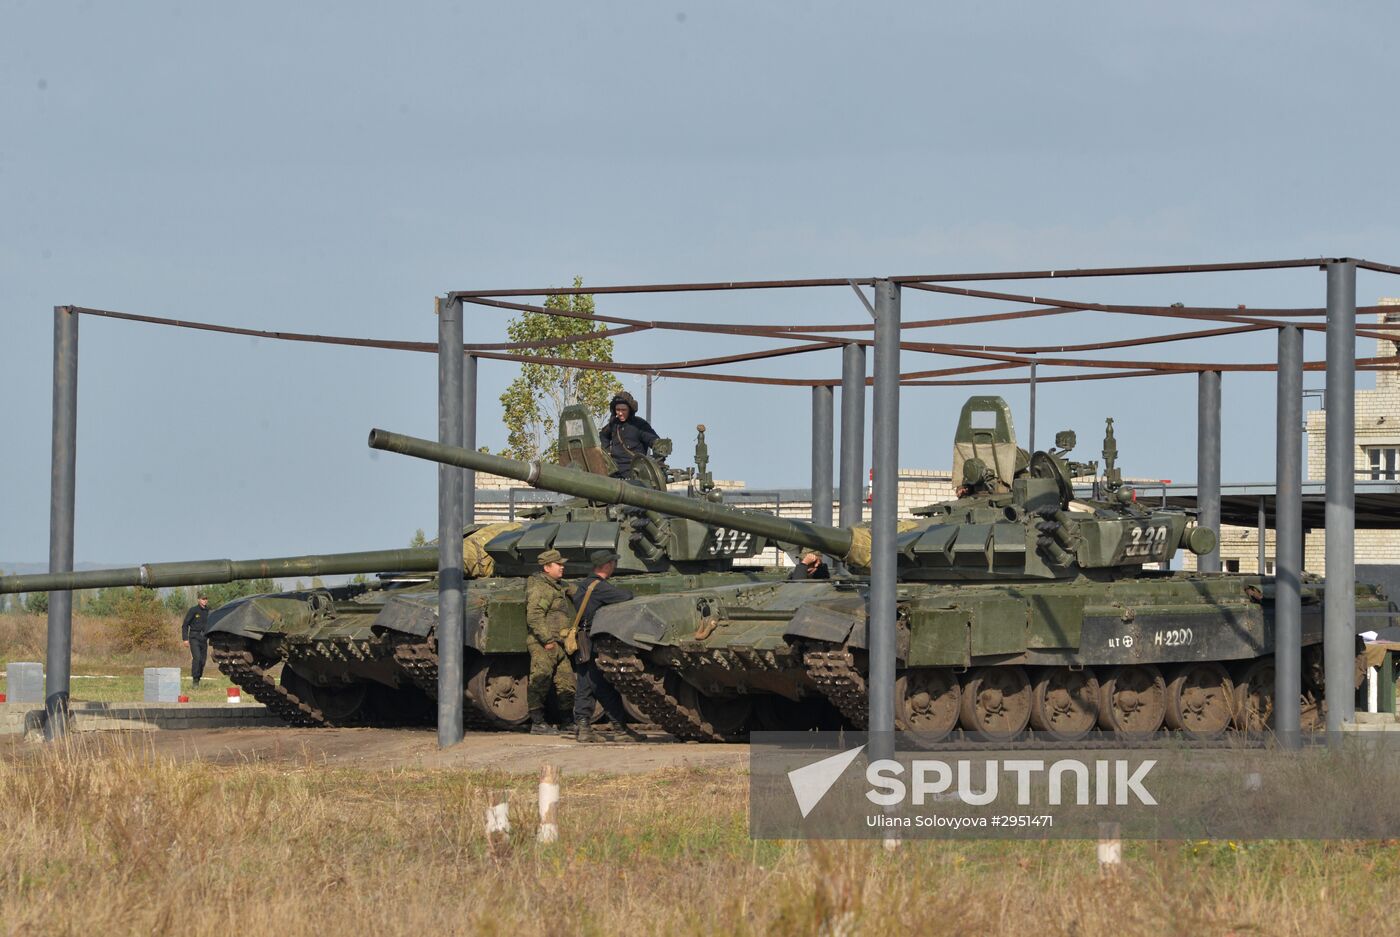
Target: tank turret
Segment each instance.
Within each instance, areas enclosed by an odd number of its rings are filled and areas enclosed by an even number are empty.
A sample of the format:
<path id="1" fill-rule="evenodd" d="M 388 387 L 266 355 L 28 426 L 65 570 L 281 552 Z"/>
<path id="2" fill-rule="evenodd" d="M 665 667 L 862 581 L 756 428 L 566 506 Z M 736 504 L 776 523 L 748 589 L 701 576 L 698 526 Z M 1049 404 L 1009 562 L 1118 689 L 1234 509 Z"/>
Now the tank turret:
<path id="1" fill-rule="evenodd" d="M 1179 547 L 1201 554 L 1215 547 L 1215 531 L 1192 524 L 1182 510 L 1144 507 L 1121 485 L 1116 468 L 1111 469 L 1108 500 L 1076 499 L 1071 476 L 1079 464 L 1066 461 L 1064 450 L 1039 451 L 1029 456 L 1015 446 L 1007 404 L 997 397 L 973 397 L 963 408 L 954 447 L 954 477 L 962 479 L 958 498 L 918 509 L 916 519 L 900 521 L 897 540 L 902 580 L 1063 579 L 1092 570 L 1118 570 L 1127 575 L 1147 563 L 1166 563 Z M 829 527 L 726 506 L 704 498 L 686 497 L 623 480 L 536 462 L 524 462 L 468 451 L 378 429 L 371 431 L 369 446 L 513 478 L 538 488 L 569 494 L 598 504 L 619 505 L 690 520 L 707 526 L 700 552 L 712 554 L 745 535 L 821 551 L 840 558 L 855 571 L 870 569 L 870 527 Z M 1106 462 L 1116 456 L 1116 448 L 1105 446 Z"/>
<path id="2" fill-rule="evenodd" d="M 552 489 L 576 499 L 533 509 L 524 515 L 525 521 L 481 526 L 467 532 L 465 548 L 467 574 L 474 578 L 529 575 L 537 569 L 537 557 L 548 548 L 562 552 L 569 575 L 587 574 L 590 553 L 605 548 L 619 553 L 617 573 L 627 575 L 673 570 L 692 573 L 729 570 L 735 559 L 752 557 L 769 545 L 764 537 L 727 526 L 721 533 L 700 519 L 631 502 L 615 502 L 565 489 Z M 624 483 L 628 488 L 666 495 L 685 505 L 712 503 L 719 498 L 709 468 L 709 453 L 703 424 L 697 427 L 694 468 L 672 469 L 664 462 L 672 450 L 670 439 L 657 440 L 652 454 L 634 458 L 626 478 L 621 478 L 612 460 L 603 449 L 596 428 L 583 405 L 570 405 L 561 413 L 558 463 L 547 468 L 603 484 L 609 490 Z M 473 453 L 493 465 L 514 461 L 481 453 Z M 685 492 L 667 492 L 668 485 L 687 483 Z M 522 481 L 521 475 L 483 469 Z"/>

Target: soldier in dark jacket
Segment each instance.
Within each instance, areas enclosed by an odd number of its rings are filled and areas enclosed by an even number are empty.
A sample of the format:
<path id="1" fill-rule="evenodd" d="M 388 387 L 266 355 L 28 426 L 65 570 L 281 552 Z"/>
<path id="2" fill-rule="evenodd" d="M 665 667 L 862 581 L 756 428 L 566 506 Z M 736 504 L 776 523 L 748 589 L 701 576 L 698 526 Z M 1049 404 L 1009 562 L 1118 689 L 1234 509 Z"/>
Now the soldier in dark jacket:
<path id="1" fill-rule="evenodd" d="M 539 555 L 541 571 L 529 577 L 526 583 L 526 644 L 530 659 L 530 669 L 527 692 L 532 734 L 552 734 L 556 731 L 545 718 L 544 707 L 552 684 L 561 708 L 568 713 L 574 706 L 575 678 L 563 645 L 565 633 L 569 630 L 575 617 L 575 609 L 569 598 L 563 578 L 565 557 L 558 550 L 549 549 Z"/>
<path id="2" fill-rule="evenodd" d="M 591 576 L 576 585 L 574 595 L 580 609 L 578 639 L 579 649 L 574 656 L 574 669 L 576 677 L 575 716 L 577 742 L 595 742 L 600 738 L 591 726 L 595 697 L 615 727 L 634 740 L 640 740 L 644 737 L 627 724 L 627 715 L 618 692 L 606 679 L 596 665 L 589 636 L 594 616 L 600 607 L 633 599 L 633 593 L 612 584 L 609 580 L 616 568 L 618 553 L 599 549 L 589 556 L 594 569 Z"/>
<path id="3" fill-rule="evenodd" d="M 191 670 L 193 686 L 198 686 L 202 678 L 207 652 L 206 630 L 209 612 L 207 595 L 199 594 L 197 598 L 197 605 L 190 608 L 183 620 L 181 628 L 181 638 L 185 646 L 190 649 L 192 660 Z"/>
<path id="4" fill-rule="evenodd" d="M 634 459 L 646 454 L 659 437 L 648 422 L 637 414 L 635 398 L 624 392 L 614 396 L 610 402 L 610 419 L 599 432 L 602 445 L 615 462 L 617 468 L 614 477 L 627 478 Z"/>

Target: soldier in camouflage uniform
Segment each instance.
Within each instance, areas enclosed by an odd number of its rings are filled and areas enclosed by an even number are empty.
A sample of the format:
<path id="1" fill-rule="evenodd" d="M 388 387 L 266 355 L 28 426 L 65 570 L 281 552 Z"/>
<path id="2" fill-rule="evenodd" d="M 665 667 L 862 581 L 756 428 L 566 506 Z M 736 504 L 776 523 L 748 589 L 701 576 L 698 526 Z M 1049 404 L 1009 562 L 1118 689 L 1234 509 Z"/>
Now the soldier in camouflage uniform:
<path id="1" fill-rule="evenodd" d="M 563 635 L 571 628 L 576 612 L 563 583 L 564 557 L 558 550 L 550 549 L 540 555 L 541 572 L 530 576 L 526 584 L 526 601 L 527 647 L 530 657 L 530 671 L 527 694 L 532 734 L 553 734 L 556 730 L 545 718 L 544 707 L 552 683 L 560 710 L 571 715 L 574 703 L 575 677 L 563 645 Z"/>

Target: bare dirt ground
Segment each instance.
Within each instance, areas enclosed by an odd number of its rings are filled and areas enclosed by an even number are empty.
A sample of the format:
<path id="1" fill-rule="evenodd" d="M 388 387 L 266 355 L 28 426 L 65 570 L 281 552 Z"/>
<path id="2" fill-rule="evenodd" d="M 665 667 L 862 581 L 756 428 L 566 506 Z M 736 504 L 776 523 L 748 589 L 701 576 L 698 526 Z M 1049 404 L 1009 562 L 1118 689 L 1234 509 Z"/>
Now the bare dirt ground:
<path id="1" fill-rule="evenodd" d="M 301 729 L 271 728 L 154 731 L 146 733 L 83 733 L 85 741 L 99 734 L 115 742 L 137 736 L 157 755 L 180 761 L 199 761 L 220 764 L 278 764 L 379 769 L 408 768 L 489 770 L 512 774 L 537 774 L 545 762 L 573 774 L 640 774 L 667 768 L 737 768 L 747 766 L 749 746 L 671 742 L 658 737 L 641 743 L 629 741 L 579 744 L 567 736 L 533 736 L 521 733 L 468 732 L 462 744 L 440 751 L 433 731 L 405 729 Z M 14 736 L 0 736 L 0 759 L 24 758 L 41 746 Z"/>

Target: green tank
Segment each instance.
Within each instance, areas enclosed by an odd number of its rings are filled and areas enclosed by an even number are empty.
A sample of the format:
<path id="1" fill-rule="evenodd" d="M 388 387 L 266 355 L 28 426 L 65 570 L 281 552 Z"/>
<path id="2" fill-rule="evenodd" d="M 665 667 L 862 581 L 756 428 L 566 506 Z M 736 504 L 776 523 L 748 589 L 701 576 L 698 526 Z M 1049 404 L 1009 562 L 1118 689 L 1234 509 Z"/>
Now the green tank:
<path id="1" fill-rule="evenodd" d="M 1096 729 L 1142 738 L 1166 729 L 1208 739 L 1231 729 L 1262 730 L 1273 711 L 1273 579 L 1268 577 L 1171 571 L 1166 568 L 1179 548 L 1203 554 L 1215 548 L 1216 532 L 1195 524 L 1183 511 L 1141 503 L 1120 476 L 1112 420 L 1107 422 L 1102 465 L 1069 461 L 1075 434 L 1058 433 L 1055 448 L 1030 454 L 1017 447 L 1008 405 L 999 397 L 972 397 L 961 412 L 952 455 L 958 498 L 920 508 L 898 524 L 896 726 L 933 743 L 960 729 L 974 738 L 1005 740 L 1031 729 L 1056 740 L 1079 739 Z M 866 629 L 870 528 L 834 528 L 745 512 L 714 503 L 683 504 L 668 495 L 532 463 L 514 462 L 375 430 L 370 446 L 500 474 L 549 490 L 668 513 L 816 550 L 840 559 L 848 573 L 827 581 L 785 581 L 707 588 L 642 599 L 600 610 L 592 627 L 601 667 L 630 701 L 679 738 L 705 740 L 740 739 L 754 722 L 757 702 L 780 699 L 795 729 L 809 724 L 814 700 L 829 702 L 855 728 L 866 727 Z M 1322 580 L 1310 577 L 1303 585 L 1304 720 L 1316 724 L 1322 687 Z M 1357 584 L 1358 610 L 1395 611 L 1375 587 Z M 1078 497 L 1071 480 L 1093 474 L 1094 496 Z"/>
<path id="2" fill-rule="evenodd" d="M 431 722 L 437 693 L 438 586 L 435 548 L 430 574 L 382 573 L 374 583 L 252 597 L 231 602 L 211 615 L 210 639 L 215 661 L 230 677 L 294 725 L 389 725 Z M 566 557 L 566 574 L 575 578 L 591 571 L 588 555 L 603 548 L 620 554 L 616 575 L 640 595 L 759 582 L 782 574 L 774 571 L 735 569 L 734 560 L 753 557 L 768 546 L 766 539 L 652 511 L 574 499 L 523 511 L 518 520 L 468 526 L 463 539 L 464 569 L 469 580 L 464 607 L 466 726 L 476 729 L 514 728 L 527 722 L 526 687 L 529 660 L 525 644 L 524 579 L 540 569 L 537 558 L 544 550 L 557 549 Z M 684 483 L 683 501 L 713 503 L 720 498 L 709 468 L 704 426 L 698 428 L 694 468 L 669 469 L 670 440 L 659 440 L 652 455 L 634 459 L 625 483 L 652 491 Z M 565 408 L 559 422 L 557 469 L 572 475 L 610 476 L 617 468 L 601 447 L 596 426 L 583 406 Z M 269 671 L 282 662 L 281 683 L 274 682 Z"/>
<path id="3" fill-rule="evenodd" d="M 427 548 L 244 561 L 212 560 L 46 575 L 0 577 L 0 592 L 29 592 L 139 585 L 155 587 L 210 584 L 245 579 L 375 573 L 371 581 L 239 598 L 212 611 L 207 632 L 212 660 L 234 682 L 290 724 L 304 726 L 429 724 L 435 719 L 437 686 L 438 549 Z M 536 558 L 547 548 L 562 551 L 570 578 L 590 573 L 589 553 L 606 548 L 620 554 L 616 576 L 638 595 L 763 582 L 783 575 L 773 568 L 736 568 L 735 560 L 753 558 L 769 546 L 767 538 L 643 509 L 573 499 L 521 512 L 519 520 L 468 526 L 463 537 L 464 568 L 469 579 L 464 610 L 466 725 L 479 729 L 513 728 L 528 721 L 525 692 L 528 671 L 523 604 L 525 578 L 540 568 Z M 687 503 L 716 503 L 721 497 L 710 471 L 704 425 L 697 428 L 694 468 L 669 469 L 670 440 L 659 440 L 652 455 L 635 458 L 624 483 L 647 491 L 685 485 L 675 496 Z M 617 468 L 601 447 L 596 427 L 584 407 L 570 406 L 560 416 L 557 469 L 570 475 L 611 476 Z"/>
<path id="4" fill-rule="evenodd" d="M 300 578 L 369 573 L 394 568 L 402 573 L 382 575 L 377 581 L 332 589 L 316 589 L 236 600 L 211 612 L 208 632 L 212 657 L 217 666 L 248 693 L 286 721 L 298 725 L 430 722 L 435 712 L 430 700 L 417 690 L 401 691 L 401 679 L 386 645 L 376 641 L 363 625 L 383 603 L 384 593 L 437 573 L 438 559 L 436 547 L 246 560 L 205 560 L 77 572 L 0 577 L 0 593 L 55 591 L 127 586 L 164 587 L 205 585 L 263 578 Z M 317 669 L 311 662 L 321 658 L 342 660 L 341 680 L 316 680 Z M 278 663 L 284 663 L 280 684 L 270 673 Z M 337 631 L 326 627 L 333 616 L 341 627 Z"/>

